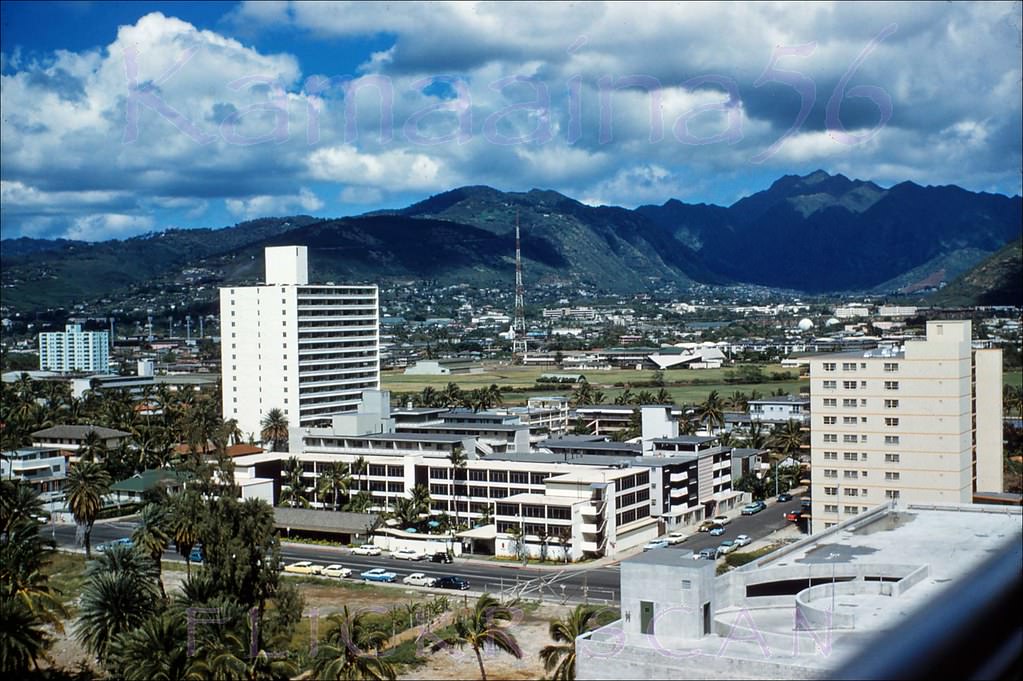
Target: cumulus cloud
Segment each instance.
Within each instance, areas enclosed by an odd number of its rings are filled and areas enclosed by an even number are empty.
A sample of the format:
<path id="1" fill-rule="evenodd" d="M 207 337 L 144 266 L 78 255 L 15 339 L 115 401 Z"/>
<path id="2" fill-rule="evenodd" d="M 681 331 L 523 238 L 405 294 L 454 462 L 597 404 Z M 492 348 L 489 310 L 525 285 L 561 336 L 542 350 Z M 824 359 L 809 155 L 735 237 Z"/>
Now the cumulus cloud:
<path id="1" fill-rule="evenodd" d="M 297 195 L 266 195 L 252 196 L 241 199 L 226 199 L 226 206 L 232 215 L 249 219 L 257 217 L 285 215 L 297 211 L 312 213 L 323 207 L 324 203 L 308 189 L 302 188 Z"/>

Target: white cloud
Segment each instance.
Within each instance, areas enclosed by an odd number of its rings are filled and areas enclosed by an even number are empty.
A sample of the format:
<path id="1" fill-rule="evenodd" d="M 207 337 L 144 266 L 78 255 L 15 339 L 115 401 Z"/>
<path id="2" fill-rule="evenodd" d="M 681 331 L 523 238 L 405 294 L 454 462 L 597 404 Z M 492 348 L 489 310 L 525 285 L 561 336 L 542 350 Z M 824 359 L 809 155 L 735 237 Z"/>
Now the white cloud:
<path id="1" fill-rule="evenodd" d="M 151 217 L 146 216 L 119 214 L 94 214 L 76 218 L 65 234 L 65 238 L 88 241 L 96 241 L 129 236 L 152 229 L 154 223 Z"/>
<path id="2" fill-rule="evenodd" d="M 240 199 L 227 199 L 225 203 L 231 214 L 249 219 L 266 216 L 278 216 L 300 211 L 311 213 L 319 210 L 324 204 L 315 194 L 303 187 L 297 195 L 266 195 L 252 196 Z"/>
<path id="3" fill-rule="evenodd" d="M 428 190 L 446 186 L 449 178 L 444 177 L 441 165 L 438 161 L 425 154 L 404 150 L 379 153 L 361 153 L 350 144 L 314 150 L 308 157 L 308 172 L 316 179 L 349 184 L 376 186 L 393 190 Z"/>

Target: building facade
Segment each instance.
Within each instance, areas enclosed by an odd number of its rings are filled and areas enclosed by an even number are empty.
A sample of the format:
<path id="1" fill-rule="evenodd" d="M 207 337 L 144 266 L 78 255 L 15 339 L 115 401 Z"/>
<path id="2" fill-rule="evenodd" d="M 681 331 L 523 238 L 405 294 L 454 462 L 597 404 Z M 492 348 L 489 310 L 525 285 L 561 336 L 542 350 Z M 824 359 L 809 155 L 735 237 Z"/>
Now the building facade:
<path id="1" fill-rule="evenodd" d="M 970 321 L 932 321 L 927 324 L 926 339 L 907 341 L 904 347 L 834 353 L 810 358 L 811 403 L 812 531 L 816 533 L 879 504 L 896 499 L 903 503 L 971 503 L 974 491 L 1002 490 L 1001 398 L 1002 394 L 1001 350 L 972 350 Z"/>
<path id="2" fill-rule="evenodd" d="M 67 471 L 66 458 L 61 450 L 54 448 L 21 448 L 15 450 L 3 452 L 0 462 L 0 479 L 21 481 L 27 483 L 39 494 L 44 504 L 64 500 L 64 487 Z"/>
<path id="3" fill-rule="evenodd" d="M 40 333 L 38 341 L 39 345 L 40 369 L 65 373 L 81 371 L 94 372 L 109 372 L 109 332 L 83 332 L 80 324 L 66 324 L 64 332 L 50 332 Z"/>
<path id="4" fill-rule="evenodd" d="M 222 337 L 223 418 L 236 419 L 242 432 L 259 437 L 262 419 L 272 409 L 280 409 L 292 425 L 309 426 L 329 422 L 332 415 L 356 410 L 363 390 L 379 388 L 379 297 L 376 285 L 339 286 L 308 283 L 307 250 L 303 245 L 266 248 L 266 285 L 220 289 Z"/>

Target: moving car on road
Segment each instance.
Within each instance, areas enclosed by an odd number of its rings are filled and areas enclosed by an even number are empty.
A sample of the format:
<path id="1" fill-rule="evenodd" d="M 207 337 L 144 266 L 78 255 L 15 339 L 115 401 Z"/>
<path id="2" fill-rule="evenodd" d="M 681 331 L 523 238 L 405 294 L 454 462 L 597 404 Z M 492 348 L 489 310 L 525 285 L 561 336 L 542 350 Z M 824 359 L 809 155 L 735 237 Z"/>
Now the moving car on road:
<path id="1" fill-rule="evenodd" d="M 784 516 L 786 520 L 793 522 L 799 522 L 802 518 L 802 511 L 789 511 Z"/>
<path id="2" fill-rule="evenodd" d="M 726 555 L 734 551 L 738 548 L 733 540 L 725 540 L 716 548 L 716 555 Z"/>
<path id="3" fill-rule="evenodd" d="M 412 573 L 402 580 L 404 584 L 412 586 L 417 586 L 432 587 L 436 584 L 437 580 L 436 578 L 427 576 L 423 573 Z"/>
<path id="4" fill-rule="evenodd" d="M 647 551 L 655 549 L 665 548 L 669 546 L 669 542 L 664 539 L 658 539 L 649 542 L 643 546 L 643 551 Z"/>
<path id="5" fill-rule="evenodd" d="M 107 549 L 117 545 L 127 546 L 129 548 L 134 548 L 134 541 L 129 537 L 125 537 L 101 544 L 97 546 L 97 550 L 104 553 Z"/>
<path id="6" fill-rule="evenodd" d="M 698 528 L 698 532 L 707 532 L 717 524 L 711 520 L 707 520 L 702 523 Z"/>
<path id="7" fill-rule="evenodd" d="M 189 558 L 189 562 L 200 563 L 204 562 L 204 555 L 201 543 L 192 548 L 190 552 Z"/>
<path id="8" fill-rule="evenodd" d="M 344 567 L 339 564 L 331 564 L 322 569 L 322 574 L 325 576 L 341 578 L 349 577 L 352 573 L 351 569 Z"/>
<path id="9" fill-rule="evenodd" d="M 744 534 L 739 534 L 734 541 L 734 542 L 737 547 L 742 547 L 751 544 L 751 536 Z"/>
<path id="10" fill-rule="evenodd" d="M 793 497 L 790 493 L 782 493 L 778 495 L 777 500 L 780 504 L 781 503 L 792 501 Z"/>
<path id="11" fill-rule="evenodd" d="M 726 525 L 731 521 L 727 516 L 722 514 L 723 515 L 718 515 L 713 518 L 713 522 L 719 525 Z"/>
<path id="12" fill-rule="evenodd" d="M 766 504 L 762 501 L 756 501 L 752 503 L 747 505 L 742 509 L 741 514 L 745 516 L 748 515 L 753 515 L 762 511 L 766 509 Z"/>
<path id="13" fill-rule="evenodd" d="M 355 555 L 370 556 L 381 556 L 382 550 L 378 547 L 371 544 L 363 544 L 352 549 L 351 553 Z"/>
<path id="14" fill-rule="evenodd" d="M 448 564 L 453 563 L 453 557 L 449 553 L 445 552 L 437 552 L 432 554 L 430 558 L 431 562 Z"/>
<path id="15" fill-rule="evenodd" d="M 434 586 L 445 589 L 464 590 L 468 590 L 470 586 L 468 581 L 462 578 L 453 576 L 447 576 L 438 578 Z"/>
<path id="16" fill-rule="evenodd" d="M 426 559 L 426 554 L 411 548 L 402 548 L 392 552 L 392 557 L 396 559 L 415 561 Z"/>
<path id="17" fill-rule="evenodd" d="M 383 568 L 373 568 L 360 574 L 361 578 L 366 581 L 385 582 L 394 582 L 397 577 L 397 573 L 390 572 Z"/>
<path id="18" fill-rule="evenodd" d="M 720 525 L 716 525 L 710 529 L 709 534 L 712 536 L 722 536 L 725 532 L 725 528 Z"/>
<path id="19" fill-rule="evenodd" d="M 284 571 L 289 573 L 298 574 L 319 574 L 324 570 L 323 566 L 314 564 L 310 561 L 301 561 L 285 566 Z"/>
<path id="20" fill-rule="evenodd" d="M 666 539 L 670 545 L 674 545 L 679 544 L 685 542 L 688 537 L 686 533 L 678 531 L 669 534 Z"/>

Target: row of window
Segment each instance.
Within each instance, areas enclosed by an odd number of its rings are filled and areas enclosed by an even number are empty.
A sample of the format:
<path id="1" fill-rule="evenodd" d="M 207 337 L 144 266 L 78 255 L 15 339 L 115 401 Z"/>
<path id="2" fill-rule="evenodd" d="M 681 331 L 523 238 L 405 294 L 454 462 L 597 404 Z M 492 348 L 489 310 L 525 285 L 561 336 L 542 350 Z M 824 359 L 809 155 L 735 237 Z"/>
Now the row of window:
<path id="1" fill-rule="evenodd" d="M 886 362 L 883 366 L 884 372 L 895 372 L 899 370 L 899 364 L 894 362 Z M 857 363 L 853 362 L 844 362 L 842 365 L 842 371 L 857 371 Z M 837 363 L 823 363 L 823 370 L 828 371 L 835 371 L 837 368 Z M 862 362 L 858 364 L 860 369 L 867 369 L 868 367 L 867 363 Z"/>
<path id="2" fill-rule="evenodd" d="M 847 380 L 842 382 L 842 388 L 847 390 L 860 389 L 865 389 L 869 386 L 867 381 L 861 381 Z M 837 389 L 838 385 L 838 381 L 834 380 L 825 380 L 821 383 L 823 388 L 829 390 Z M 899 381 L 887 380 L 883 384 L 885 390 L 899 390 Z"/>

